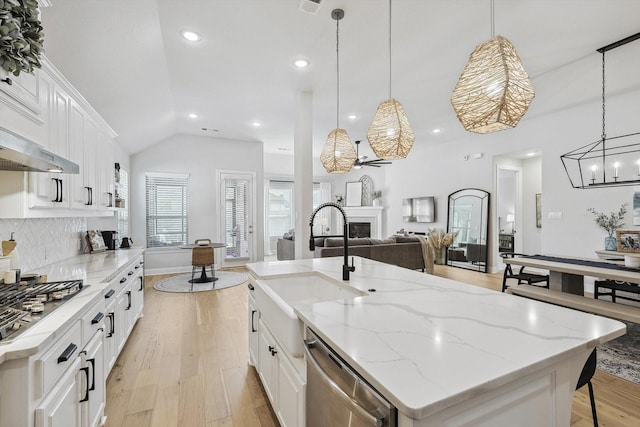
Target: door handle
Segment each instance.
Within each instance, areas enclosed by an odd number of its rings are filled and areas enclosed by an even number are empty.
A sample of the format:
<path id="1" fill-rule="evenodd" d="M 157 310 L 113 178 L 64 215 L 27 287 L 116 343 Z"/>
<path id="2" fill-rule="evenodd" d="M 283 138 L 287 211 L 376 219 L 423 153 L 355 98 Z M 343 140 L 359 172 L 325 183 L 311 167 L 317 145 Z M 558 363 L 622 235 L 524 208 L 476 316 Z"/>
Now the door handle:
<path id="1" fill-rule="evenodd" d="M 85 373 L 86 380 L 85 397 L 80 400 L 80 402 L 87 402 L 89 399 L 89 367 L 84 367 L 79 370 Z"/>
<path id="2" fill-rule="evenodd" d="M 55 183 L 56 189 L 56 194 L 55 198 L 50 201 L 54 202 L 58 202 L 59 200 L 59 192 L 58 179 L 56 178 L 51 178 L 51 180 Z"/>
<path id="3" fill-rule="evenodd" d="M 319 364 L 308 348 L 315 347 L 315 340 L 304 340 L 304 344 L 303 348 L 307 360 L 313 369 L 319 374 L 318 376 L 325 385 L 332 393 L 338 399 L 349 409 L 356 413 L 359 418 L 366 422 L 367 425 L 379 427 L 383 426 L 383 420 L 371 414 L 354 399 L 344 392 L 340 386 L 332 380 L 323 368 Z"/>
<path id="4" fill-rule="evenodd" d="M 87 190 L 87 203 L 86 201 L 85 206 L 90 206 L 91 204 L 91 188 L 87 186 L 83 187 Z"/>

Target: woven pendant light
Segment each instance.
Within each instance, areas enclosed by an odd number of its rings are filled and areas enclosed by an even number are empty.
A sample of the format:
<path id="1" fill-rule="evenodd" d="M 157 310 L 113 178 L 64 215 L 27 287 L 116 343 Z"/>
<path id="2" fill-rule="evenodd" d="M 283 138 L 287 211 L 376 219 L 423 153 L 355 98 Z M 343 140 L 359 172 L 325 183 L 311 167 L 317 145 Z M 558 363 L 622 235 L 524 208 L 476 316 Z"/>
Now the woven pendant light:
<path id="1" fill-rule="evenodd" d="M 406 158 L 413 145 L 415 136 L 403 107 L 401 103 L 391 97 L 391 0 L 389 0 L 389 99 L 380 103 L 367 133 L 367 137 L 371 147 L 378 158 L 388 160 Z"/>
<path id="2" fill-rule="evenodd" d="M 484 134 L 515 127 L 526 112 L 535 95 L 531 82 L 513 45 L 509 40 L 501 36 L 494 37 L 494 14 L 492 0 L 491 4 L 492 28 L 492 39 L 477 46 L 470 56 L 469 60 L 455 87 L 451 98 L 451 102 L 458 118 L 467 131 Z"/>
<path id="3" fill-rule="evenodd" d="M 321 153 L 320 159 L 323 166 L 328 173 L 345 173 L 351 170 L 357 158 L 356 151 L 353 146 L 346 130 L 340 129 L 339 124 L 339 28 L 339 22 L 344 16 L 344 11 L 340 9 L 334 9 L 331 14 L 332 19 L 336 20 L 336 35 L 337 77 L 337 97 L 336 120 L 336 129 L 330 132 Z"/>

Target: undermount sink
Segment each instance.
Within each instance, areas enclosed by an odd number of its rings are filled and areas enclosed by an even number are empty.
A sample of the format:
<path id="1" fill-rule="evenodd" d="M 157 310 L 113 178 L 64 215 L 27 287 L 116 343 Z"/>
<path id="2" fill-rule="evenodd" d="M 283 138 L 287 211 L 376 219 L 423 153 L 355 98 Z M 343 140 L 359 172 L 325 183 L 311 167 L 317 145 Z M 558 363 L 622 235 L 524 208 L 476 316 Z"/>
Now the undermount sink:
<path id="1" fill-rule="evenodd" d="M 340 282 L 325 277 L 317 273 L 306 274 L 257 280 L 255 288 L 255 299 L 264 323 L 268 325 L 271 332 L 281 345 L 285 345 L 292 357 L 302 357 L 303 353 L 302 341 L 303 337 L 303 325 L 294 312 L 293 307 L 301 305 L 306 305 L 326 301 L 333 301 L 353 298 L 366 295 L 366 293 Z"/>

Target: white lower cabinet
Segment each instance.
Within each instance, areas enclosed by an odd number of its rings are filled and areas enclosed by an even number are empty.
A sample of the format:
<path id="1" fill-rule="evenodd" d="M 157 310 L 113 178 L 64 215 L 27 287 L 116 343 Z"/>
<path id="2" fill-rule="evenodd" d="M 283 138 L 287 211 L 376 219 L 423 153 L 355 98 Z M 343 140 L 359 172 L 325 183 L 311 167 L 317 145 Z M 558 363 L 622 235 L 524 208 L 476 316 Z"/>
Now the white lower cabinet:
<path id="1" fill-rule="evenodd" d="M 143 299 L 143 259 L 142 255 L 119 271 L 111 283 L 78 313 L 77 320 L 56 332 L 56 338 L 51 344 L 34 355 L 4 361 L 0 366 L 0 427 L 97 427 L 105 425 L 106 379 L 136 321 L 142 313 Z"/>
<path id="2" fill-rule="evenodd" d="M 81 410 L 81 379 L 80 370 L 81 360 L 77 356 L 74 361 L 61 379 L 42 402 L 35 410 L 35 427 L 82 427 Z"/>
<path id="3" fill-rule="evenodd" d="M 306 384 L 305 375 L 298 372 L 303 365 L 302 359 L 298 358 L 298 370 L 283 347 L 279 346 L 264 322 L 261 319 L 258 323 L 257 340 L 257 359 L 256 368 L 266 393 L 282 427 L 303 427 L 305 423 L 305 390 Z M 251 305 L 249 311 L 251 312 Z"/>

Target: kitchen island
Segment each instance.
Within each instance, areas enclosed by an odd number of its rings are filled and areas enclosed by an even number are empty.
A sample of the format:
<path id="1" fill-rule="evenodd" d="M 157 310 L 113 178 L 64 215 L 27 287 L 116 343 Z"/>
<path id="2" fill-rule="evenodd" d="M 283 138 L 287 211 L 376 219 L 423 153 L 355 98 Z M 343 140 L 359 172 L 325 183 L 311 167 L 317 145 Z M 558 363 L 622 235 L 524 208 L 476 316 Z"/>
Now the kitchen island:
<path id="1" fill-rule="evenodd" d="M 624 334 L 625 325 L 617 321 L 535 301 L 356 257 L 356 269 L 348 283 L 341 280 L 342 258 L 327 258 L 250 264 L 249 268 L 258 291 L 281 278 L 318 274 L 327 279 L 357 289 L 362 295 L 330 301 L 300 303 L 293 307 L 293 312 L 346 362 L 398 409 L 398 425 L 402 427 L 452 425 L 485 426 L 569 426 L 572 401 L 576 384 L 584 363 L 594 347 Z M 297 369 L 297 374 L 304 380 L 306 373 L 299 355 L 275 324 L 270 332 L 284 354 L 283 361 Z M 256 329 L 269 326 L 259 306 L 250 308 L 251 321 L 256 312 L 261 319 Z M 287 407 L 273 407 L 279 418 L 288 411 Z M 259 369 L 262 353 L 258 352 L 251 358 Z M 298 425 L 304 425 L 304 417 L 298 409 Z M 286 405 L 282 399 L 277 400 L 276 406 Z M 263 383 L 266 378 L 258 369 Z"/>

